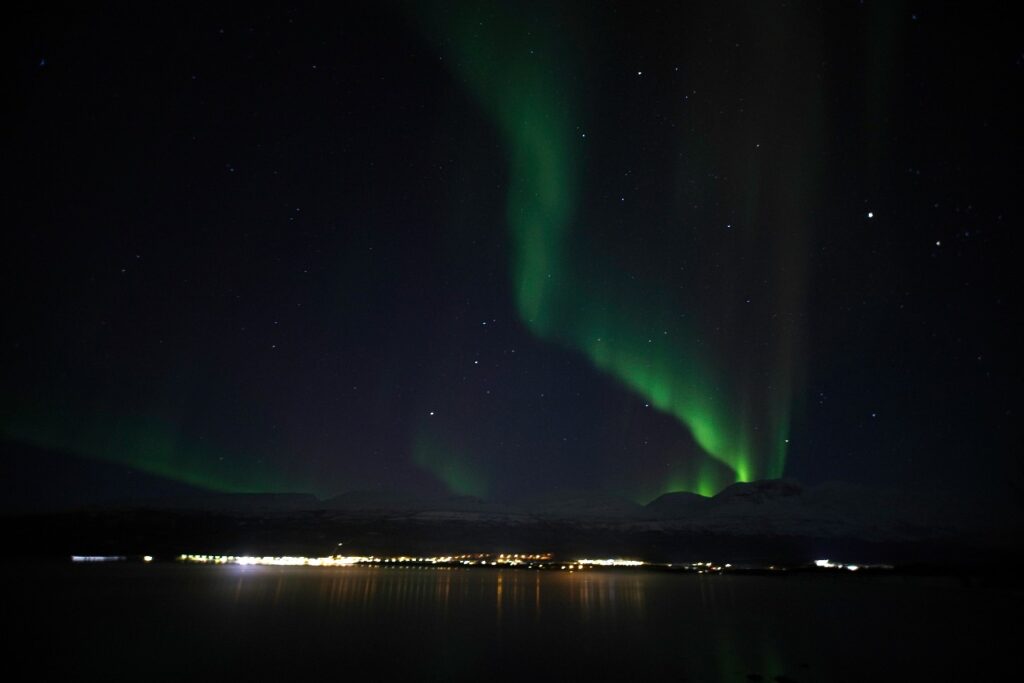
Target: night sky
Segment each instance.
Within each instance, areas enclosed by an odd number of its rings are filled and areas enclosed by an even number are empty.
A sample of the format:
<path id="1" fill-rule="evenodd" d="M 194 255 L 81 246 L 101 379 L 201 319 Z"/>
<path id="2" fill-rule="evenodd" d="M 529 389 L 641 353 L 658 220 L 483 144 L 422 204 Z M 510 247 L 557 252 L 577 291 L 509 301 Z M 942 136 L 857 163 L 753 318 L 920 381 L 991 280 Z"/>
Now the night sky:
<path id="1" fill-rule="evenodd" d="M 605 491 L 643 503 L 670 490 L 713 494 L 733 482 L 787 476 L 810 484 L 830 480 L 982 498 L 1017 496 L 1024 488 L 1018 450 L 1017 285 L 1024 46 L 1018 26 L 995 7 L 856 1 L 825 3 L 343 3 L 331 9 L 112 6 L 16 9 L 7 19 L 1 426 L 6 458 L 62 457 L 121 466 L 216 491 L 310 492 L 324 497 L 355 489 L 464 494 L 512 502 L 570 491 Z"/>

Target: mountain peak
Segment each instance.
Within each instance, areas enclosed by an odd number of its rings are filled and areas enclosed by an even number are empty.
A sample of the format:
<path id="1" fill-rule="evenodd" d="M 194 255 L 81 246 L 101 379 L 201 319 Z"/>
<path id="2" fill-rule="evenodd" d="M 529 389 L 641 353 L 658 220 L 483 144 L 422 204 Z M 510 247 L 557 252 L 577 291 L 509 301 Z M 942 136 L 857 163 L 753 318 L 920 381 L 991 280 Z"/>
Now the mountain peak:
<path id="1" fill-rule="evenodd" d="M 801 496 L 805 490 L 799 482 L 792 479 L 771 479 L 751 482 L 737 482 L 727 487 L 713 497 L 714 502 L 738 502 L 763 503 L 774 500 Z"/>

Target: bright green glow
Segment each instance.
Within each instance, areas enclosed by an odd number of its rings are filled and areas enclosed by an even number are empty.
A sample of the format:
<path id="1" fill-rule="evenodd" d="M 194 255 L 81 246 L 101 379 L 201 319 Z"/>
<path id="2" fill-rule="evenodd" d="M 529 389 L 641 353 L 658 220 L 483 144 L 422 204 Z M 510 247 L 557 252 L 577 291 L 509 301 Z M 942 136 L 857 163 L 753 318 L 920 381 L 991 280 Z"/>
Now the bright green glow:
<path id="1" fill-rule="evenodd" d="M 682 491 L 689 491 L 708 497 L 713 496 L 725 487 L 737 481 L 735 472 L 727 466 L 713 458 L 689 458 L 677 460 L 663 481 L 651 486 L 636 491 L 628 497 L 640 504 L 646 504 L 666 493 Z"/>
<path id="2" fill-rule="evenodd" d="M 719 466 L 670 477 L 663 491 L 688 490 L 710 495 L 731 483 L 781 475 L 785 459 L 788 406 L 768 418 L 772 425 L 755 435 L 740 389 L 731 385 L 725 372 L 704 350 L 695 331 L 680 323 L 678 310 L 651 317 L 649 310 L 666 297 L 655 283 L 639 283 L 616 275 L 616 265 L 589 252 L 585 226 L 575 223 L 575 210 L 585 198 L 577 192 L 581 165 L 572 94 L 576 76 L 566 52 L 560 49 L 565 40 L 539 22 L 526 26 L 516 16 L 504 13 L 501 4 L 486 10 L 459 4 L 438 26 L 429 16 L 425 21 L 447 51 L 446 59 L 479 99 L 504 139 L 510 161 L 507 217 L 513 243 L 512 272 L 516 301 L 521 318 L 534 334 L 584 353 L 594 364 L 687 426 L 697 444 L 714 460 L 729 469 L 725 476 Z"/>
<path id="3" fill-rule="evenodd" d="M 129 466 L 138 470 L 209 490 L 232 493 L 290 492 L 299 490 L 310 491 L 310 486 L 297 482 L 290 487 L 273 473 L 254 468 L 250 458 L 239 459 L 214 447 L 185 437 L 167 423 L 152 418 L 82 412 L 70 415 L 65 411 L 21 411 L 3 416 L 2 431 L 5 438 L 37 447 Z M 330 493 L 313 488 L 312 492 L 322 494 Z"/>
<path id="4" fill-rule="evenodd" d="M 417 439 L 414 448 L 413 459 L 416 464 L 432 473 L 454 494 L 484 497 L 487 493 L 487 480 L 478 466 L 478 461 L 467 454 L 422 433 Z"/>

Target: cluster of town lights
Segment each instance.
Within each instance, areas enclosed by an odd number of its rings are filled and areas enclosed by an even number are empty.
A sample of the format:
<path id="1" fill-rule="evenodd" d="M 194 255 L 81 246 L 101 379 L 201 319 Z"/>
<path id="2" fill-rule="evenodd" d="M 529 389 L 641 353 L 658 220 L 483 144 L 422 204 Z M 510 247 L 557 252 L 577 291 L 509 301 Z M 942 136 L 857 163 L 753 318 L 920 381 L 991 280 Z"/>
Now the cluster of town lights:
<path id="1" fill-rule="evenodd" d="M 128 560 L 126 556 L 119 556 L 83 555 L 71 555 L 71 561 L 77 563 L 88 563 L 111 562 L 120 562 Z"/>
<path id="2" fill-rule="evenodd" d="M 233 564 L 245 566 L 252 565 L 277 566 L 304 566 L 335 567 L 350 566 L 378 561 L 378 558 L 362 556 L 339 556 L 313 557 L 291 556 L 238 556 L 216 555 L 182 554 L 178 559 L 185 562 L 204 564 Z"/>
<path id="3" fill-rule="evenodd" d="M 178 557 L 179 561 L 201 564 L 231 564 L 236 565 L 342 567 L 360 565 L 449 565 L 484 566 L 557 566 L 562 569 L 574 570 L 595 567 L 637 567 L 647 565 L 644 561 L 614 558 L 602 559 L 581 559 L 564 564 L 552 565 L 553 557 L 551 553 L 535 554 L 503 553 L 496 555 L 487 553 L 437 556 L 428 557 L 406 556 L 387 557 L 369 556 L 345 556 L 337 555 L 321 557 L 287 556 L 247 556 L 192 554 L 183 554 Z"/>
<path id="4" fill-rule="evenodd" d="M 814 566 L 818 568 L 831 569 L 845 569 L 851 571 L 857 571 L 863 569 L 871 569 L 875 570 L 882 569 L 890 570 L 893 569 L 893 565 L 883 564 L 846 564 L 834 562 L 828 559 L 814 560 Z"/>
<path id="5" fill-rule="evenodd" d="M 266 556 L 183 554 L 177 557 L 177 561 L 198 564 L 253 566 L 272 566 L 349 567 L 361 565 L 378 566 L 437 566 L 518 567 L 575 571 L 596 568 L 629 568 L 646 567 L 688 571 L 702 574 L 723 572 L 734 568 L 730 563 L 695 562 L 676 564 L 662 564 L 622 558 L 588 558 L 572 560 L 555 560 L 552 553 L 529 554 L 513 553 L 476 553 L 470 554 L 435 556 L 394 556 L 388 557 L 356 555 L 336 555 L 317 557 L 295 556 Z M 825 559 L 813 561 L 815 568 L 855 571 L 865 569 L 893 569 L 893 565 L 875 564 L 844 564 Z M 72 563 L 123 562 L 129 560 L 128 556 L 71 555 Z M 746 568 L 758 570 L 784 570 L 787 568 L 772 565 Z M 148 564 L 154 560 L 152 555 L 132 557 Z"/>
<path id="6" fill-rule="evenodd" d="M 723 564 L 719 564 L 711 562 L 694 562 L 689 564 L 679 565 L 685 568 L 700 574 L 711 573 L 719 573 L 726 569 L 731 569 L 732 565 L 728 563 Z M 668 567 L 672 568 L 673 564 L 669 564 Z"/>

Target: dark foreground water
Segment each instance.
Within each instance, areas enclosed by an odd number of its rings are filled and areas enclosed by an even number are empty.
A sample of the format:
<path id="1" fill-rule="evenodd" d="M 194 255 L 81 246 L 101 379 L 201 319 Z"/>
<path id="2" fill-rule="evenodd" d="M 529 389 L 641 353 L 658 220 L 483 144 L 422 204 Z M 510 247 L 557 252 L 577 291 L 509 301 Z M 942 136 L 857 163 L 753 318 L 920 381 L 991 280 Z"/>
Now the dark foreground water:
<path id="1" fill-rule="evenodd" d="M 76 679 L 208 679 L 247 676 L 260 680 L 316 676 L 326 680 L 509 680 L 613 680 L 725 681 L 1020 680 L 1021 604 L 1020 592 L 972 587 L 947 579 L 799 575 L 783 577 L 674 575 L 633 571 L 546 572 L 523 570 L 257 568 L 127 564 L 94 566 L 46 565 L 5 571 L 5 623 L 16 628 L 6 639 L 9 672 L 29 664 L 39 680 L 58 672 Z M 1001 664 L 1015 664 L 1005 677 L 996 676 Z"/>

